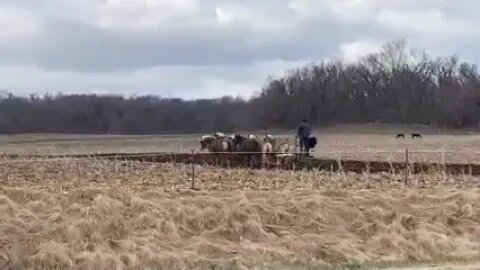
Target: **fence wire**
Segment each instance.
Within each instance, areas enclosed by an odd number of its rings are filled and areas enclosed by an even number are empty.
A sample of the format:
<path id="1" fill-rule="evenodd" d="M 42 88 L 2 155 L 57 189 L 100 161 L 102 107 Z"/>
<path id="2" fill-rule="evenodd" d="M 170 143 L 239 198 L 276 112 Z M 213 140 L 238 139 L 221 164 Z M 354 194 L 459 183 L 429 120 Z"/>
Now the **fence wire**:
<path id="1" fill-rule="evenodd" d="M 445 175 L 447 174 L 480 175 L 480 164 L 471 163 L 461 164 L 450 163 L 446 162 L 445 155 L 450 154 L 480 154 L 480 152 L 454 151 L 413 151 L 406 148 L 405 151 L 379 151 L 375 152 L 369 151 L 342 152 L 334 151 L 315 151 L 315 157 L 308 158 L 305 160 L 313 160 L 317 170 L 352 172 L 359 173 L 367 172 L 372 173 L 385 172 L 395 174 L 401 173 L 407 183 L 411 181 L 410 175 L 424 172 L 431 169 L 440 171 Z M 230 156 L 240 157 L 244 155 L 272 155 L 278 157 L 284 155 L 296 156 L 294 161 L 302 161 L 302 158 L 298 159 L 298 155 L 306 154 L 302 152 L 197 152 L 193 150 L 190 152 L 166 152 L 128 153 L 73 154 L 47 155 L 0 155 L 0 165 L 20 163 L 70 162 L 75 161 L 95 161 L 106 162 L 110 160 L 123 161 L 141 161 L 165 163 L 186 163 L 190 164 L 187 168 L 192 189 L 196 189 L 196 165 L 211 165 L 225 167 L 217 161 L 222 161 L 221 157 Z M 342 159 L 341 155 L 353 155 L 351 154 L 387 155 L 402 155 L 400 161 L 382 160 L 383 161 L 351 159 Z M 413 157 L 420 154 L 434 154 L 441 155 L 442 162 L 417 162 Z M 217 155 L 219 159 L 205 159 L 205 157 Z M 295 170 L 295 164 L 293 168 L 282 167 L 280 169 Z M 337 157 L 326 157 L 329 155 L 334 155 Z M 228 168 L 232 169 L 233 168 L 228 164 Z M 278 164 L 277 167 L 269 167 L 279 169 Z M 298 168 L 303 170 L 303 166 Z"/>

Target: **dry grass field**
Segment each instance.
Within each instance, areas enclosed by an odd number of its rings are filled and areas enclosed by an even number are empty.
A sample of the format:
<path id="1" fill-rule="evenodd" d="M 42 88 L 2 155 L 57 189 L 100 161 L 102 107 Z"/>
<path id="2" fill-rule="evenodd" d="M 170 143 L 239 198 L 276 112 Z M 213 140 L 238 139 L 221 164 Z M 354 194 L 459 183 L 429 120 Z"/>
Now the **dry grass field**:
<path id="1" fill-rule="evenodd" d="M 455 178 L 432 174 L 415 176 L 419 184 L 415 187 L 404 185 L 402 175 L 310 172 L 230 170 L 198 167 L 196 175 L 198 191 L 190 190 L 190 167 L 182 165 L 93 160 L 29 161 L 2 160 L 0 165 L 0 264 L 3 269 L 250 269 L 261 266 L 265 269 L 309 269 L 317 267 L 331 267 L 367 265 L 383 266 L 425 262 L 466 261 L 478 258 L 480 249 L 480 183 L 477 178 L 461 177 Z"/>
<path id="2" fill-rule="evenodd" d="M 411 183 L 405 183 L 403 175 L 338 173 L 313 171 L 307 172 L 250 170 L 242 169 L 230 170 L 212 167 L 196 167 L 196 185 L 200 190 L 191 190 L 190 165 L 147 163 L 85 159 L 43 160 L 18 160 L 0 159 L 0 269 L 244 269 L 325 269 L 352 269 L 450 263 L 454 265 L 475 264 L 480 254 L 480 180 L 467 175 L 454 176 L 437 173 L 411 175 Z M 89 136 L 67 135 L 19 135 L 0 137 L 0 151 L 4 153 L 54 153 L 188 151 L 197 146 L 195 136 Z M 439 150 L 461 150 L 472 155 L 458 154 L 467 162 L 475 162 L 475 145 L 480 146 L 480 136 L 426 136 L 422 141 L 396 141 L 388 135 L 321 134 L 319 149 L 334 153 L 345 152 L 348 157 L 371 158 L 372 153 L 401 151 L 406 145 L 411 149 Z"/>

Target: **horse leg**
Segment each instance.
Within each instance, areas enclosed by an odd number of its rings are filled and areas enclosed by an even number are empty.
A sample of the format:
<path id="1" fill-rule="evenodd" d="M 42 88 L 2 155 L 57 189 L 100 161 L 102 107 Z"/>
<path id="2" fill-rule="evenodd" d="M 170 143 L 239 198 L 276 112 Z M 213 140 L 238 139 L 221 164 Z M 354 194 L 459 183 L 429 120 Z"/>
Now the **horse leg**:
<path id="1" fill-rule="evenodd" d="M 252 154 L 252 168 L 257 168 L 258 166 L 257 158 L 255 154 Z"/>

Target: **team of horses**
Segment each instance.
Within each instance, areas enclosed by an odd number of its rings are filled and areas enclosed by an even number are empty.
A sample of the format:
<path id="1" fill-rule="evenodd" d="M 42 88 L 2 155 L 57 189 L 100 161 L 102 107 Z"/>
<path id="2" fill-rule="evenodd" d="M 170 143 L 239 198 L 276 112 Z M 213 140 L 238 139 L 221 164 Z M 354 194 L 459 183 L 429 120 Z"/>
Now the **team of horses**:
<path id="1" fill-rule="evenodd" d="M 282 163 L 295 157 L 296 147 L 295 141 L 287 138 L 275 138 L 274 136 L 267 134 L 259 136 L 251 134 L 246 136 L 239 134 L 226 135 L 220 132 L 217 132 L 212 135 L 203 135 L 200 139 L 200 147 L 202 151 L 207 150 L 212 153 L 227 153 L 234 152 L 239 153 L 250 161 L 255 162 L 260 160 L 263 166 L 272 159 Z M 312 148 L 316 145 L 312 145 Z"/>

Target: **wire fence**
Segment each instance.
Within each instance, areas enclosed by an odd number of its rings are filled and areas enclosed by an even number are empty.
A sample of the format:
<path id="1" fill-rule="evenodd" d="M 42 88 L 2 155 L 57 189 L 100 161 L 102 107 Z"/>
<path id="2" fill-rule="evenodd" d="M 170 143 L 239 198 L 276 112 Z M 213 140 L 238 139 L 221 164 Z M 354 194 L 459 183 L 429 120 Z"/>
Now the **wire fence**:
<path id="1" fill-rule="evenodd" d="M 420 155 L 429 154 L 433 157 L 437 157 L 443 163 L 453 163 L 445 159 L 449 155 L 455 155 L 459 156 L 464 155 L 467 157 L 478 156 L 478 159 L 471 159 L 463 163 L 480 163 L 480 152 L 472 151 L 451 151 L 411 150 L 406 148 L 401 151 L 317 151 L 313 153 L 298 152 L 250 152 L 246 151 L 222 152 L 209 152 L 192 150 L 188 152 L 106 152 L 102 153 L 72 154 L 0 154 L 0 163 L 24 162 L 56 161 L 78 159 L 117 159 L 141 157 L 174 157 L 197 156 L 218 156 L 222 157 L 231 156 L 268 156 L 281 157 L 285 156 L 306 157 L 317 159 L 340 158 L 355 159 L 351 157 L 363 157 L 362 162 L 375 161 L 367 159 L 373 156 L 382 156 L 387 158 L 390 156 L 405 157 L 401 159 L 406 161 L 409 155 L 411 161 Z M 419 161 L 428 162 L 428 160 L 416 160 Z M 456 159 L 454 163 L 459 163 Z"/>
<path id="2" fill-rule="evenodd" d="M 480 163 L 451 163 L 446 161 L 446 155 L 450 154 L 461 155 L 480 155 L 480 152 L 466 151 L 421 151 L 405 148 L 404 151 L 361 151 L 349 152 L 327 151 L 315 151 L 315 157 L 310 156 L 306 157 L 304 152 L 206 152 L 192 150 L 188 152 L 168 152 L 114 153 L 79 154 L 49 155 L 0 155 L 0 164 L 5 164 L 31 162 L 51 162 L 91 160 L 114 160 L 135 161 L 190 164 L 192 189 L 196 189 L 195 182 L 195 169 L 197 165 L 211 165 L 231 168 L 236 167 L 289 169 L 294 170 L 315 169 L 333 171 L 347 171 L 359 173 L 368 172 L 368 173 L 387 172 L 396 174 L 400 173 L 404 174 L 405 182 L 409 182 L 411 174 L 424 172 L 433 169 L 446 174 L 480 175 Z M 399 155 L 399 160 L 373 160 L 343 159 L 342 155 L 353 155 Z M 420 154 L 427 154 L 440 155 L 439 162 L 416 161 L 415 157 Z M 262 160 L 266 157 L 274 160 L 273 167 L 270 159 Z M 261 163 L 265 160 L 269 163 Z"/>

